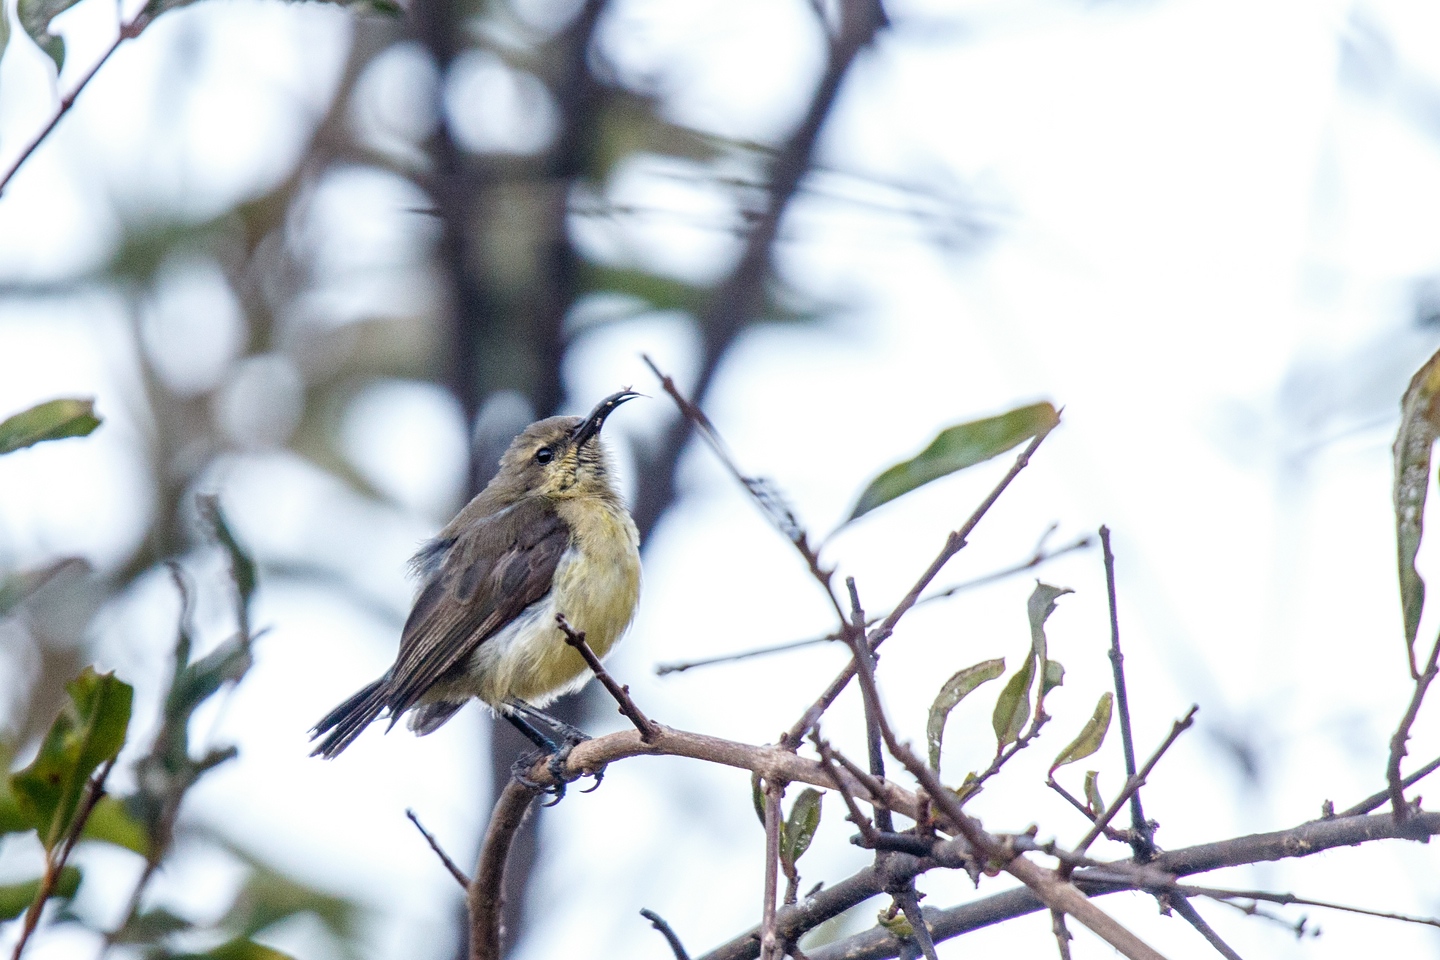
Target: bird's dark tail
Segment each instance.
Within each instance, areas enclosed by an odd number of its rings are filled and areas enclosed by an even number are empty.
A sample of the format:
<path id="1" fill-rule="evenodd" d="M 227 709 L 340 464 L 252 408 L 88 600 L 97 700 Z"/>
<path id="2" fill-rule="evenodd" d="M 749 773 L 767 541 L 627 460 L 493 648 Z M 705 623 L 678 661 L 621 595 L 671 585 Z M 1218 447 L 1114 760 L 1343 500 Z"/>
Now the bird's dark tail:
<path id="1" fill-rule="evenodd" d="M 311 755 L 332 759 L 339 754 L 364 731 L 366 727 L 380 716 L 387 706 L 386 677 L 382 677 L 354 694 L 321 719 L 311 731 L 311 739 L 323 738 Z"/>

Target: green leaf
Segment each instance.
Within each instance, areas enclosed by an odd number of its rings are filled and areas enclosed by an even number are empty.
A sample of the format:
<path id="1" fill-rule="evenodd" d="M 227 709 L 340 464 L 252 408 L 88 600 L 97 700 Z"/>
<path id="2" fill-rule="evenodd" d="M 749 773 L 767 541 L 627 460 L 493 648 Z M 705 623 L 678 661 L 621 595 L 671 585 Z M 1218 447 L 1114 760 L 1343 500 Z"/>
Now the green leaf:
<path id="1" fill-rule="evenodd" d="M 1107 691 L 1100 699 L 1091 717 L 1086 723 L 1079 734 L 1056 758 L 1050 769 L 1050 775 L 1061 766 L 1083 759 L 1095 753 L 1103 743 L 1112 715 L 1113 694 Z"/>
<path id="2" fill-rule="evenodd" d="M 4 5 L 0 5 L 0 57 L 2 57 L 8 42 L 10 31 L 10 27 L 8 13 Z"/>
<path id="3" fill-rule="evenodd" d="M 930 765 L 933 770 L 939 770 L 944 728 L 950 714 L 959 702 L 980 685 L 1002 675 L 1005 668 L 1005 660 L 1001 658 L 985 661 L 958 671 L 945 682 L 930 709 L 927 730 Z"/>
<path id="4" fill-rule="evenodd" d="M 877 923 L 895 937 L 902 940 L 911 940 L 914 936 L 914 928 L 904 914 L 897 911 L 893 913 L 889 910 L 883 909 L 877 912 Z"/>
<path id="5" fill-rule="evenodd" d="M 19 883 L 0 885 L 0 921 L 16 919 L 32 904 L 39 893 L 41 885 L 41 878 Z M 52 894 L 52 898 L 69 899 L 75 895 L 81 880 L 81 871 L 73 866 L 66 866 L 62 869 Z"/>
<path id="6" fill-rule="evenodd" d="M 81 833 L 81 839 L 104 842 L 130 850 L 142 856 L 148 856 L 150 851 L 149 837 L 145 828 L 130 812 L 124 802 L 112 796 L 105 796 L 96 804 Z"/>
<path id="7" fill-rule="evenodd" d="M 212 949 L 203 954 L 187 955 L 175 960 L 294 960 L 291 956 L 269 947 L 257 943 L 250 939 L 241 937 L 234 939 Z"/>
<path id="8" fill-rule="evenodd" d="M 1030 714 L 1029 693 L 1033 678 L 1036 659 L 1033 652 L 1027 655 L 1024 667 L 1012 676 L 1005 686 L 997 701 L 992 721 L 997 740 L 997 752 L 1017 740 Z"/>
<path id="9" fill-rule="evenodd" d="M 101 420 L 94 415 L 94 400 L 77 398 L 48 401 L 14 415 L 0 423 L 0 454 L 6 454 L 41 442 L 88 435 L 101 424 Z M 22 9 L 26 0 L 21 0 Z"/>
<path id="10" fill-rule="evenodd" d="M 1394 465 L 1393 499 L 1396 519 L 1399 578 L 1405 634 L 1411 658 L 1425 601 L 1425 585 L 1414 565 L 1423 534 L 1423 515 L 1430 482 L 1430 469 L 1433 446 L 1440 433 L 1440 352 L 1436 352 L 1414 375 L 1402 399 L 1400 427 L 1393 447 Z"/>
<path id="11" fill-rule="evenodd" d="M 962 803 L 982 789 L 983 785 L 979 784 L 977 774 L 973 771 L 969 771 L 966 775 L 960 786 L 956 788 L 947 788 Z"/>
<path id="12" fill-rule="evenodd" d="M 257 584 L 256 566 L 249 554 L 242 548 L 233 534 L 220 507 L 218 497 L 211 495 L 200 495 L 197 500 L 201 513 L 209 523 L 215 540 L 226 552 L 229 562 L 232 579 L 237 591 L 237 618 L 248 641 L 249 606 Z"/>
<path id="13" fill-rule="evenodd" d="M 1050 403 L 1043 402 L 1010 411 L 1000 415 L 954 426 L 944 430 L 916 457 L 888 468 L 871 482 L 862 493 L 846 523 L 927 483 L 997 456 L 1033 437 L 1047 433 L 1058 423 L 1058 413 Z"/>
<path id="14" fill-rule="evenodd" d="M 782 861 L 793 866 L 808 849 L 821 820 L 823 798 L 821 792 L 813 788 L 804 788 L 793 804 L 789 818 L 782 827 L 781 846 Z"/>
<path id="15" fill-rule="evenodd" d="M 338 939 L 347 939 L 355 933 L 356 911 L 354 905 L 345 899 L 321 892 L 297 882 L 252 857 L 246 857 L 253 870 L 238 897 L 219 925 L 235 932 L 241 938 L 249 938 L 281 921 L 302 913 L 314 914 Z"/>
<path id="16" fill-rule="evenodd" d="M 1098 771 L 1091 770 L 1086 772 L 1084 783 L 1084 794 L 1086 801 L 1090 806 L 1092 812 L 1098 815 L 1107 808 L 1098 787 Z"/>
<path id="17" fill-rule="evenodd" d="M 128 921 L 114 938 L 116 943 L 135 944 L 149 944 L 154 943 L 173 933 L 189 929 L 195 924 L 163 908 L 155 908 L 139 914 Z"/>
<path id="18" fill-rule="evenodd" d="M 1058 597 L 1073 593 L 1073 589 L 1054 586 L 1037 581 L 1036 586 L 1027 602 L 1027 610 L 1032 638 L 1032 647 L 1036 656 L 1043 662 L 1048 659 L 1047 641 L 1044 631 L 1044 624 L 1054 611 Z"/>
<path id="19" fill-rule="evenodd" d="M 38 46 L 48 54 L 55 63 L 57 75 L 62 68 L 65 54 L 63 39 L 51 34 L 48 29 L 52 20 L 61 13 L 75 5 L 79 0 L 18 0 L 17 9 L 18 18 L 22 27 Z"/>
<path id="20" fill-rule="evenodd" d="M 762 781 L 759 773 L 752 773 L 752 800 L 757 817 L 762 827 L 765 827 L 765 798 L 762 785 Z"/>
<path id="21" fill-rule="evenodd" d="M 1041 693 L 1042 697 L 1053 689 L 1062 685 L 1065 673 L 1064 667 L 1057 661 L 1046 659 L 1043 672 Z"/>
<path id="22" fill-rule="evenodd" d="M 32 765 L 10 776 L 11 789 L 22 812 L 36 827 L 46 851 L 52 850 L 69 830 L 87 780 L 99 765 L 115 757 L 123 746 L 130 717 L 133 689 L 110 674 L 98 674 L 88 666 L 66 687 L 70 702 L 66 704 L 48 732 Z"/>

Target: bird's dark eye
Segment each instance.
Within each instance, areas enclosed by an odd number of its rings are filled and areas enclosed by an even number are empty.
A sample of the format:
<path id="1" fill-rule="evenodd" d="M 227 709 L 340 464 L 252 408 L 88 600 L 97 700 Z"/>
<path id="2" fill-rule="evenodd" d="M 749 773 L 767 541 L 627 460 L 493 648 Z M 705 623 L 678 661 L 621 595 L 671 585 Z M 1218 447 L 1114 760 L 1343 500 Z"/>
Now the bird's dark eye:
<path id="1" fill-rule="evenodd" d="M 553 450 L 549 446 L 540 448 L 535 454 L 535 459 L 538 463 L 545 464 L 551 462 L 554 456 Z"/>

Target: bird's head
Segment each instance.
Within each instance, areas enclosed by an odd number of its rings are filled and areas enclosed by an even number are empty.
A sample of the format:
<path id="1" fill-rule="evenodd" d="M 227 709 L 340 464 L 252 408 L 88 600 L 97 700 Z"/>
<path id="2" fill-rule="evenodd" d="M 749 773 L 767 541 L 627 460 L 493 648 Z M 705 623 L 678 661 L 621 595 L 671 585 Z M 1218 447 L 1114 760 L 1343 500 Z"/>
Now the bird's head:
<path id="1" fill-rule="evenodd" d="M 639 394 L 625 390 L 606 397 L 585 417 L 553 417 L 533 423 L 515 438 L 501 459 L 499 472 L 492 483 L 502 485 L 511 497 L 532 495 L 563 499 L 591 496 L 615 496 L 610 481 L 608 455 L 598 436 L 605 420 L 616 407 Z"/>

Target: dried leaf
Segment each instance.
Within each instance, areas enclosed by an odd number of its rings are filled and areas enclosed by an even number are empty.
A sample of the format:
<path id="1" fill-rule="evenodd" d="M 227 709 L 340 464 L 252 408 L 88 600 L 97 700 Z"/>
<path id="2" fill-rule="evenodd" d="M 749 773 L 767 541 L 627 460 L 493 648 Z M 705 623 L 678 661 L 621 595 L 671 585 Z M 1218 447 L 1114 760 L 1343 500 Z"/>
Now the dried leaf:
<path id="1" fill-rule="evenodd" d="M 101 424 L 101 420 L 94 415 L 94 401 L 90 399 L 57 399 L 40 404 L 8 418 L 0 423 L 0 454 L 6 454 L 41 442 L 88 435 Z M 22 9 L 26 3 L 21 0 Z"/>
<path id="2" fill-rule="evenodd" d="M 1394 482 L 1393 495 L 1396 520 L 1400 588 L 1406 640 L 1413 660 L 1413 649 L 1424 605 L 1425 585 L 1414 565 L 1423 534 L 1423 516 L 1430 480 L 1430 469 L 1433 446 L 1440 433 L 1440 352 L 1436 352 L 1414 375 L 1402 399 L 1401 422 L 1393 448 L 1394 464 Z"/>
<path id="3" fill-rule="evenodd" d="M 938 772 L 945 724 L 951 712 L 962 699 L 982 684 L 1003 675 L 1006 662 L 1001 658 L 985 661 L 958 671 L 945 682 L 930 709 L 927 730 L 930 766 Z"/>
<path id="4" fill-rule="evenodd" d="M 917 456 L 887 469 L 872 481 L 861 495 L 847 521 L 854 519 L 929 482 L 995 457 L 1036 436 L 1048 433 L 1058 422 L 1058 413 L 1050 403 L 1043 402 L 1012 410 L 1000 415 L 957 425 L 944 430 Z"/>
<path id="5" fill-rule="evenodd" d="M 997 701 L 992 720 L 993 728 L 997 738 L 997 751 L 1017 740 L 1030 714 L 1029 693 L 1033 681 L 1036 658 L 1031 652 L 1027 657 L 1023 668 L 1012 676 L 1005 686 Z"/>
<path id="6" fill-rule="evenodd" d="M 1083 759 L 1095 753 L 1103 743 L 1112 715 L 1113 694 L 1107 691 L 1100 699 L 1091 717 L 1086 723 L 1078 735 L 1056 758 L 1050 769 L 1050 775 L 1061 766 Z"/>

